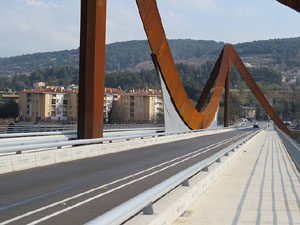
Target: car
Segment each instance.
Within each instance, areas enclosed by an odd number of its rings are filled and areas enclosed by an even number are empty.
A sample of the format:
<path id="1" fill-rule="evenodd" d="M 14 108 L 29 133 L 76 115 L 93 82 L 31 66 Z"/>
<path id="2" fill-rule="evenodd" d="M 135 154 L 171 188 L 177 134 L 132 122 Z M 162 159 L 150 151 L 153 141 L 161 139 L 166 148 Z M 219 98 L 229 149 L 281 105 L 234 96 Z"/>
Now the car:
<path id="1" fill-rule="evenodd" d="M 259 125 L 257 123 L 253 125 L 253 128 L 259 128 Z"/>

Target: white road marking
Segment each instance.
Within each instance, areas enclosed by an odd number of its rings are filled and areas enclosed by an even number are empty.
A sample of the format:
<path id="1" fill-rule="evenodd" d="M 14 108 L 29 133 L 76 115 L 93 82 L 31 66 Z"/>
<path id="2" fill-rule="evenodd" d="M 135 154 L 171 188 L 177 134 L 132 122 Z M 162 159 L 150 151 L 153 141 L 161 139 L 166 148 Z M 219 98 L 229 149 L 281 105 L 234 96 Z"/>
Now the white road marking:
<path id="1" fill-rule="evenodd" d="M 67 211 L 93 200 L 103 196 L 110 193 L 114 191 L 122 188 L 153 175 L 176 165 L 190 159 L 207 152 L 211 150 L 211 148 L 215 148 L 231 141 L 249 133 L 248 131 L 246 134 L 240 135 L 235 136 L 229 139 L 225 140 L 219 142 L 205 147 L 198 150 L 179 157 L 173 159 L 155 166 L 150 168 L 128 176 L 114 181 L 89 190 L 87 191 L 73 196 L 51 204 L 29 212 L 6 221 L 0 223 L 0 225 L 5 225 L 17 220 L 18 220 L 36 213 L 44 210 L 58 205 L 90 193 L 103 188 L 114 184 L 119 182 L 152 170 L 156 168 L 177 160 L 193 154 L 196 154 L 163 168 L 154 172 L 132 181 L 100 194 L 93 197 L 85 200 L 62 210 L 49 215 L 38 220 L 34 221 L 29 224 L 36 224 Z"/>

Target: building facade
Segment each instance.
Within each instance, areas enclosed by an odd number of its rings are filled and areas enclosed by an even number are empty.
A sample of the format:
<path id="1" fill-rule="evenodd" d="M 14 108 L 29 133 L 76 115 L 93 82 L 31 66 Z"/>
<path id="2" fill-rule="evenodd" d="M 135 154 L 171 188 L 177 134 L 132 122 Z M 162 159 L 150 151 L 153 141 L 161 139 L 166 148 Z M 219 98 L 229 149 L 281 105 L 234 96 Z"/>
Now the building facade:
<path id="1" fill-rule="evenodd" d="M 132 90 L 128 93 L 123 92 L 122 88 L 105 88 L 103 111 L 104 122 L 119 123 L 150 123 L 163 122 L 163 103 L 161 91 L 157 91 L 151 89 L 134 91 L 136 90 Z M 48 87 L 50 86 L 27 90 L 19 91 L 19 98 L 20 114 L 21 120 L 38 122 L 63 121 L 76 122 L 78 118 L 78 88 L 68 88 L 67 90 L 62 87 Z"/>
<path id="2" fill-rule="evenodd" d="M 119 98 L 118 106 L 122 112 L 125 122 L 133 122 L 142 123 L 157 122 L 160 118 L 163 113 L 163 106 L 162 95 L 161 91 L 157 91 L 152 89 L 145 90 L 137 90 L 139 91 L 132 90 L 128 93 L 126 93 Z"/>
<path id="3" fill-rule="evenodd" d="M 122 89 L 120 87 L 118 88 L 105 88 L 104 93 L 104 104 L 103 108 L 104 122 L 109 122 L 109 114 L 113 106 L 113 104 L 118 102 L 120 98 L 124 93 Z"/>
<path id="4" fill-rule="evenodd" d="M 243 106 L 242 108 L 241 106 L 243 116 L 245 116 L 243 117 L 249 119 L 251 118 L 255 118 L 256 116 L 256 109 L 253 107 L 249 107 Z"/>
<path id="5" fill-rule="evenodd" d="M 0 91 L 0 103 L 11 102 L 9 101 L 14 101 L 18 103 L 19 101 L 19 95 L 15 94 L 17 93 L 10 90 L 8 91 Z"/>
<path id="6" fill-rule="evenodd" d="M 20 114 L 22 120 L 33 121 L 61 121 L 72 120 L 77 119 L 77 93 L 73 91 L 68 91 L 61 88 L 48 87 L 44 88 L 40 88 L 36 89 L 26 90 L 19 92 L 19 96 Z"/>

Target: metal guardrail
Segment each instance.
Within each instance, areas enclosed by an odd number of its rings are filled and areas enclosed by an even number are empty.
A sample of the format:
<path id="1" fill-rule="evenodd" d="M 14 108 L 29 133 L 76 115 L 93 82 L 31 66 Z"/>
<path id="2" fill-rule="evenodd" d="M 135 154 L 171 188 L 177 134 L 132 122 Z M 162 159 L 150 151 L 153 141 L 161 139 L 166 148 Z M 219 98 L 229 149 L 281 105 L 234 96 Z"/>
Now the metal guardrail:
<path id="1" fill-rule="evenodd" d="M 298 169 L 299 173 L 300 171 L 300 145 L 294 140 L 279 129 L 276 126 L 275 129 L 280 138 L 281 138 L 282 142 L 289 153 L 292 159 L 296 165 Z"/>
<path id="2" fill-rule="evenodd" d="M 188 168 L 153 187 L 120 205 L 87 223 L 87 225 L 118 225 L 123 223 L 136 214 L 145 210 L 146 214 L 153 211 L 152 204 L 166 194 L 192 177 L 200 171 L 206 168 L 210 165 L 217 161 L 223 156 L 227 154 L 234 149 L 244 143 L 251 138 L 261 131 L 261 129 L 244 138 L 232 145 L 231 145 L 217 153 Z"/>
<path id="3" fill-rule="evenodd" d="M 77 129 L 77 125 L 68 125 L 48 124 L 33 124 L 29 125 L 17 124 L 10 124 L 6 126 L 0 126 L 0 134 L 17 133 L 23 133 L 42 132 L 50 132 L 61 131 L 72 130 Z"/>
<path id="4" fill-rule="evenodd" d="M 15 133 L 24 133 L 43 132 L 53 132 L 57 131 L 76 130 L 77 128 L 77 124 L 68 125 L 52 124 L 21 124 L 15 123 L 17 124 L 10 124 L 6 126 L 0 126 L 0 134 Z M 104 124 L 104 130 L 122 129 L 137 128 L 147 128 L 158 127 L 162 127 L 165 125 L 163 124 Z"/>
<path id="5" fill-rule="evenodd" d="M 39 144 L 49 142 L 59 142 L 64 141 L 73 140 L 77 138 L 77 135 L 62 135 L 64 136 L 55 137 L 51 137 L 51 136 L 45 139 L 46 138 L 40 139 L 28 139 L 22 140 L 6 141 L 0 142 L 0 148 L 3 147 L 14 146 L 18 146 L 23 145 L 21 146 L 28 145 Z"/>
<path id="6" fill-rule="evenodd" d="M 11 153 L 15 152 L 19 154 L 24 151 L 37 150 L 37 149 L 42 150 L 46 150 L 50 148 L 61 148 L 67 146 L 85 145 L 92 144 L 97 144 L 101 143 L 106 142 L 126 141 L 133 139 L 153 138 L 161 136 L 176 135 L 184 134 L 189 133 L 194 133 L 207 131 L 211 131 L 223 129 L 245 129 L 246 127 L 239 128 L 233 127 L 227 128 L 219 128 L 208 130 L 196 130 L 183 132 L 165 133 L 166 132 L 158 133 L 153 133 L 141 135 L 137 135 L 123 136 L 115 137 L 101 138 L 87 139 L 75 140 L 63 141 L 53 142 L 49 143 L 46 139 L 44 142 L 35 143 L 33 142 L 27 145 L 0 146 L 0 153 Z M 62 131 L 60 132 L 54 132 L 46 133 L 48 132 L 35 133 L 31 133 L 34 134 L 41 135 L 46 134 L 50 135 L 61 134 L 67 135 L 68 134 L 73 135 L 71 134 L 76 134 L 76 131 Z M 0 137 L 4 135 L 7 137 L 14 137 L 19 134 L 0 134 Z M 23 135 L 24 136 L 28 135 L 25 132 Z"/>
<path id="7" fill-rule="evenodd" d="M 0 132 L 0 139 L 3 138 L 8 138 L 25 137 L 42 136 L 62 135 L 73 135 L 77 133 L 77 130 L 65 130 L 67 131 L 63 131 L 47 132 L 41 132 L 23 133 L 7 133 L 1 134 Z"/>
<path id="8" fill-rule="evenodd" d="M 115 129 L 120 129 L 137 128 L 147 128 L 160 127 L 164 127 L 164 124 L 104 124 L 104 130 Z"/>

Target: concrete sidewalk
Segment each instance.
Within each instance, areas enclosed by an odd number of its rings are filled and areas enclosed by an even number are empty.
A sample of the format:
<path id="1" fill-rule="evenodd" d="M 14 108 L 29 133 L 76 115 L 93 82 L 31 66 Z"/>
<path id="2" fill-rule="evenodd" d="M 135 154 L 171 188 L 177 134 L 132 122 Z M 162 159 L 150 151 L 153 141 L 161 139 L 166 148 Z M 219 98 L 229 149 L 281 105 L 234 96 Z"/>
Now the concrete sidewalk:
<path id="1" fill-rule="evenodd" d="M 262 224 L 286 224 L 293 225 L 300 224 L 300 175 L 277 134 L 271 127 L 267 130 L 262 132 L 254 138 L 255 140 L 245 146 L 242 153 L 238 157 L 224 172 L 200 197 L 174 224 L 179 225 L 234 225 L 241 224 L 245 225 Z"/>

